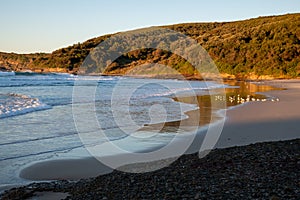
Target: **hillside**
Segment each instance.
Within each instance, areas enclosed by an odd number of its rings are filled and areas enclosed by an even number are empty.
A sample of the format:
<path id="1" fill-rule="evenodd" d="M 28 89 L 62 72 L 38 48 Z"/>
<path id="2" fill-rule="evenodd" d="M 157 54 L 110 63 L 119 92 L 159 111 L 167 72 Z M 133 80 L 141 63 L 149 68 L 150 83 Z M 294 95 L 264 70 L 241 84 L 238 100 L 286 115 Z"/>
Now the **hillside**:
<path id="1" fill-rule="evenodd" d="M 300 76 L 300 14 L 286 14 L 288 15 L 263 17 L 241 21 L 218 23 L 191 23 L 162 26 L 182 33 L 191 37 L 204 47 L 215 62 L 221 73 L 244 78 L 259 78 L 268 75 L 278 78 L 292 78 Z M 0 66 L 2 69 L 19 71 L 26 70 L 30 70 L 40 72 L 61 72 L 76 73 L 83 61 L 92 49 L 97 46 L 100 42 L 110 37 L 112 35 L 106 35 L 100 37 L 94 38 L 82 43 L 75 44 L 71 46 L 57 50 L 49 54 L 40 53 L 36 54 L 24 54 L 0 53 Z M 157 49 L 142 49 L 122 56 L 109 66 L 106 71 L 107 74 L 123 74 L 135 66 L 148 62 L 152 62 L 171 66 L 186 76 L 192 76 L 194 72 L 193 68 L 182 58 L 176 55 Z"/>

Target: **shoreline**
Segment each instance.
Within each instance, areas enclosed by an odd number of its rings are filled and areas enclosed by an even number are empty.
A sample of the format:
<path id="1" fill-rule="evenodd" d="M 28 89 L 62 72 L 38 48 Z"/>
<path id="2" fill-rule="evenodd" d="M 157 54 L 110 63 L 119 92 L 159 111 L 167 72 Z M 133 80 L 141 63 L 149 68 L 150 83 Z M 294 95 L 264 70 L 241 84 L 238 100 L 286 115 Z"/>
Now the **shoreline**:
<path id="1" fill-rule="evenodd" d="M 21 70 L 17 71 L 7 70 L 0 70 L 0 72 L 9 73 L 14 72 L 12 73 L 29 74 L 42 74 L 40 75 L 47 74 L 67 74 L 71 75 L 88 76 L 100 76 L 125 77 L 138 78 L 145 79 L 143 78 L 165 79 L 181 80 L 194 81 L 214 81 L 219 78 L 219 77 L 211 78 L 204 78 L 197 75 L 180 75 L 168 74 L 146 75 L 139 75 L 109 74 L 103 74 L 105 73 L 99 74 L 92 73 L 86 74 L 81 74 L 76 72 L 62 71 L 49 71 Z M 284 77 L 283 78 L 279 77 L 274 77 L 270 75 L 266 75 L 258 76 L 259 75 L 246 76 L 240 77 L 236 75 L 224 73 L 220 73 L 220 79 L 221 78 L 224 82 L 229 81 L 234 81 L 255 82 L 261 82 L 278 81 L 295 80 L 300 81 L 300 78 Z"/>
<path id="2" fill-rule="evenodd" d="M 99 162 L 96 158 L 92 157 L 84 157 L 82 158 L 71 158 L 51 160 L 47 160 L 38 162 L 34 162 L 21 169 L 19 173 L 19 177 L 31 181 L 42 181 L 65 180 L 75 180 L 90 178 L 95 177 L 99 175 L 107 174 L 113 171 L 115 169 L 112 169 Z M 198 119 L 199 115 L 200 109 L 189 110 L 183 113 L 188 116 L 187 118 L 175 121 L 170 121 L 163 123 L 151 124 L 147 125 L 140 129 L 141 131 L 148 130 L 157 130 L 161 129 L 162 132 L 174 131 L 177 132 L 177 129 L 180 125 L 183 130 L 189 131 L 188 130 L 190 126 L 200 126 L 201 130 L 195 135 L 201 136 L 201 143 L 204 136 L 202 132 L 206 132 L 209 124 L 217 124 L 221 117 L 219 113 L 222 109 L 213 111 L 210 107 L 208 112 L 211 112 L 211 116 L 206 116 L 203 118 L 208 118 L 211 120 L 205 119 L 204 120 L 200 117 L 199 123 L 192 119 Z M 106 158 L 114 160 L 123 160 L 125 161 L 123 157 L 127 154 L 113 155 L 105 156 Z M 161 146 L 156 146 L 135 153 L 142 153 L 155 151 L 163 147 Z M 189 102 L 182 101 L 174 98 L 170 98 L 181 103 L 193 104 L 193 102 Z M 89 166 L 90 171 L 89 172 L 82 170 L 85 166 Z M 202 96 L 197 96 L 198 100 L 203 97 L 208 95 L 200 95 Z M 66 166 L 72 170 L 65 170 Z M 133 163 L 129 163 L 124 166 L 135 164 Z M 180 145 L 180 141 L 177 141 L 176 144 Z M 209 107 L 206 103 L 204 107 Z M 188 97 L 182 97 L 185 98 L 190 98 Z M 118 167 L 122 168 L 123 166 Z"/>
<path id="3" fill-rule="evenodd" d="M 287 90 L 276 90 L 267 92 L 267 95 L 276 96 L 281 100 L 278 102 L 250 102 L 246 105 L 240 106 L 237 108 L 227 110 L 227 117 L 223 131 L 216 146 L 217 149 L 221 148 L 225 151 L 234 146 L 240 146 L 244 147 L 251 144 L 271 141 L 292 140 L 290 139 L 300 138 L 300 127 L 298 127 L 298 123 L 300 120 L 300 106 L 300 102 L 296 102 L 300 97 L 300 80 L 277 80 L 275 81 L 268 81 L 267 84 L 283 88 L 287 88 Z M 199 134 L 195 141 L 188 150 L 187 154 L 192 154 L 198 151 L 199 145 L 202 141 L 201 134 Z M 42 164 L 47 168 L 42 169 L 34 168 L 24 168 L 35 175 L 40 172 L 45 174 L 45 170 L 51 170 L 51 167 L 46 162 Z M 72 167 L 74 165 L 73 161 L 66 162 L 63 159 L 59 165 Z M 79 165 L 79 169 L 87 165 L 87 163 L 83 162 Z M 90 169 L 95 172 L 93 167 L 89 164 Z M 100 165 L 95 165 L 97 170 Z M 57 171 L 57 169 L 52 168 L 52 171 Z M 188 155 L 183 155 L 182 157 L 190 156 Z M 65 179 L 67 178 L 61 177 L 59 179 Z M 109 174 L 103 176 L 109 176 Z"/>
<path id="4" fill-rule="evenodd" d="M 247 104 L 241 104 L 233 106 L 227 107 L 226 114 L 226 120 L 223 129 L 222 133 L 217 144 L 215 148 L 223 148 L 235 146 L 239 146 L 251 144 L 257 142 L 269 141 L 273 141 L 272 136 L 268 135 L 267 134 L 267 138 L 259 138 L 255 139 L 253 136 L 249 136 L 252 132 L 247 131 L 249 141 L 243 141 L 243 138 L 235 137 L 231 134 L 236 132 L 232 129 L 243 130 L 244 128 L 239 129 L 239 127 L 235 128 L 236 124 L 240 123 L 240 120 L 244 118 L 243 123 L 252 121 L 254 119 L 245 119 L 246 113 L 252 110 L 249 116 L 254 116 L 255 112 L 262 109 L 267 103 L 270 107 L 279 102 L 247 102 Z M 147 126 L 141 129 L 156 128 L 169 127 L 178 127 L 181 122 L 185 122 L 185 124 L 190 125 L 198 125 L 198 123 L 193 122 L 193 115 L 199 115 L 195 113 L 201 110 L 192 110 L 184 113 L 189 116 L 188 119 L 179 120 L 177 121 L 167 122 L 164 124 L 155 124 Z M 274 81 L 269 81 L 262 85 L 271 85 L 277 89 L 270 91 L 264 93 L 267 95 L 280 96 L 281 91 L 290 91 L 289 86 L 283 84 L 279 85 L 278 83 L 290 82 L 296 81 L 296 83 L 299 83 L 299 93 L 300 91 L 300 80 L 287 80 L 281 81 L 278 80 Z M 187 151 L 188 154 L 200 151 L 198 147 L 202 144 L 205 135 L 198 133 L 195 138 L 194 142 Z M 55 163 L 63 162 L 65 160 L 52 160 L 39 163 L 35 163 L 25 168 L 32 168 L 33 172 L 36 172 L 35 166 L 41 167 L 42 166 L 47 167 L 47 165 L 42 163 L 50 163 L 52 166 L 54 162 Z M 37 177 L 37 179 L 31 176 L 24 175 L 21 169 L 21 174 L 30 179 L 35 180 L 44 180 L 40 177 Z M 210 109 L 210 112 L 213 114 L 208 118 L 214 118 L 218 118 L 218 114 Z M 93 168 L 93 171 L 99 171 L 96 164 L 92 164 Z M 86 158 L 80 159 L 67 159 L 75 161 L 78 160 L 79 163 Z M 289 137 L 288 135 L 284 135 L 288 138 L 285 139 L 294 139 L 294 136 Z M 96 159 L 90 158 L 88 162 L 91 163 Z M 123 155 L 115 155 L 113 156 L 117 159 Z M 92 176 L 84 176 L 78 178 L 89 178 Z M 46 180 L 53 179 L 53 176 L 49 176 Z M 244 113 L 244 117 L 240 117 L 240 113 Z M 209 123 L 205 122 L 201 124 L 205 126 Z M 281 90 L 281 88 L 285 88 L 288 90 Z M 250 105 L 252 109 L 245 109 L 249 107 Z M 265 116 L 261 118 L 268 118 L 268 116 Z M 300 137 L 300 133 L 295 135 Z M 33 175 L 33 174 L 29 169 L 29 173 Z M 256 109 L 259 104 L 260 108 Z M 219 120 L 215 119 L 215 123 Z M 266 130 L 262 130 L 262 132 L 266 132 Z M 251 127 L 247 126 L 248 130 Z M 206 133 L 206 127 L 204 131 Z M 276 135 L 276 141 L 278 138 Z M 154 148 L 149 150 L 155 150 Z M 85 174 L 84 172 L 79 174 Z M 246 125 L 243 124 L 242 127 Z M 180 142 L 177 144 L 180 145 Z M 240 134 L 236 134 L 237 136 Z M 299 97 L 300 100 L 300 94 Z M 279 135 L 280 138 L 280 132 Z"/>

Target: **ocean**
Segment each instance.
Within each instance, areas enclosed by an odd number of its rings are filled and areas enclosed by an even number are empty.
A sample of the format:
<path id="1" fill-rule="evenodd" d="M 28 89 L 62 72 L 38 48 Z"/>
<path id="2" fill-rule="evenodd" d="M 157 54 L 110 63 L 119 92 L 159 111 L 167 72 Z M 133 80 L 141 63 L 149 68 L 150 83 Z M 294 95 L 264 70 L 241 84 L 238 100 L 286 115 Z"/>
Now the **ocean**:
<path id="1" fill-rule="evenodd" d="M 138 130 L 151 124 L 156 124 L 181 120 L 188 118 L 186 112 L 199 109 L 197 104 L 184 103 L 174 100 L 175 97 L 186 96 L 195 96 L 207 94 L 210 89 L 221 88 L 225 86 L 212 82 L 155 79 L 109 76 L 82 76 L 54 73 L 48 74 L 1 72 L 0 79 L 0 187 L 29 183 L 30 181 L 23 179 L 18 176 L 21 169 L 32 163 L 46 160 L 57 159 L 90 157 L 90 153 L 86 150 L 86 146 L 94 146 L 111 141 L 117 141 L 128 152 L 140 152 L 167 144 L 173 139 L 175 134 L 184 133 L 183 130 L 178 129 L 174 132 L 160 132 L 149 136 L 150 132 Z M 86 120 L 92 115 L 97 121 L 96 125 Z M 102 155 L 110 155 L 116 153 L 108 151 Z M 94 133 L 100 130 L 105 134 L 99 135 Z M 136 137 L 129 137 L 130 134 L 140 135 Z M 87 109 L 92 107 L 94 112 Z"/>

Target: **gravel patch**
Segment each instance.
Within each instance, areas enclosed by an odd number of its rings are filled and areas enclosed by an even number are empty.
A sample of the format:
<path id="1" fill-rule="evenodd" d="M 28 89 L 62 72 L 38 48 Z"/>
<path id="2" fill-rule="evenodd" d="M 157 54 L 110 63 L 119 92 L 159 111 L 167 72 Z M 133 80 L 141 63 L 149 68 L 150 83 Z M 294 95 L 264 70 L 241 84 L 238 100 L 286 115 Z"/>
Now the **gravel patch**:
<path id="1" fill-rule="evenodd" d="M 169 166 L 160 170 L 148 173 L 133 174 L 117 171 L 94 178 L 73 182 L 65 180 L 41 183 L 35 183 L 25 186 L 11 189 L 2 194 L 1 199 L 25 199 L 34 196 L 38 193 L 46 191 L 67 193 L 70 195 L 65 199 L 157 199 L 273 199 L 300 199 L 300 139 L 286 141 L 270 142 L 253 144 L 246 146 L 233 147 L 224 149 L 216 149 L 200 160 L 197 154 L 184 155 Z M 131 167 L 142 167 L 140 165 Z"/>

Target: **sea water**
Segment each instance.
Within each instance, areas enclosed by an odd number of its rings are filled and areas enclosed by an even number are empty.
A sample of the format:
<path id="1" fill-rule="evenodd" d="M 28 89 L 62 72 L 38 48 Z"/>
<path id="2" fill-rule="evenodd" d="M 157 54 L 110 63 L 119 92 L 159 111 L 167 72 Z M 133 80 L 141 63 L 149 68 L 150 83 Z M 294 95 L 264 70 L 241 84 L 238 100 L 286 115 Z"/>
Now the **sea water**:
<path id="1" fill-rule="evenodd" d="M 206 94 L 209 89 L 223 86 L 211 82 L 172 80 L 102 76 L 79 76 L 67 74 L 48 74 L 1 72 L 0 78 L 0 188 L 9 185 L 28 183 L 28 181 L 17 177 L 20 170 L 30 163 L 40 161 L 52 159 L 86 157 L 90 156 L 79 136 L 73 116 L 72 107 L 82 109 L 81 117 L 85 118 L 90 112 L 85 113 L 84 108 L 89 105 L 93 105 L 96 117 L 99 123 L 99 127 L 94 127 L 87 122 L 80 134 L 87 134 L 95 132 L 100 128 L 105 132 L 106 138 L 92 138 L 88 145 L 92 146 L 108 140 L 119 141 L 130 151 L 143 151 L 167 143 L 174 133 L 164 134 L 157 134 L 153 137 L 136 137 L 134 141 L 126 140 L 129 131 L 131 131 L 132 123 L 127 123 L 126 118 L 129 114 L 131 119 L 138 128 L 149 124 L 180 120 L 187 118 L 186 111 L 198 109 L 197 105 L 180 103 L 171 99 L 176 96 L 197 95 Z M 74 91 L 83 91 L 78 95 L 74 100 Z M 88 90 L 93 91 L 91 97 L 85 96 Z"/>

